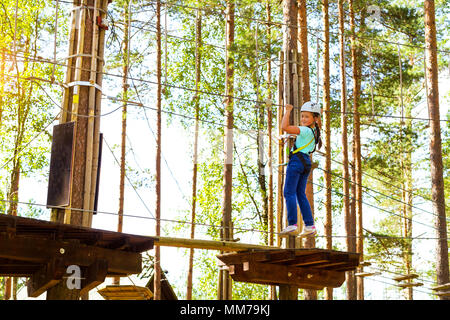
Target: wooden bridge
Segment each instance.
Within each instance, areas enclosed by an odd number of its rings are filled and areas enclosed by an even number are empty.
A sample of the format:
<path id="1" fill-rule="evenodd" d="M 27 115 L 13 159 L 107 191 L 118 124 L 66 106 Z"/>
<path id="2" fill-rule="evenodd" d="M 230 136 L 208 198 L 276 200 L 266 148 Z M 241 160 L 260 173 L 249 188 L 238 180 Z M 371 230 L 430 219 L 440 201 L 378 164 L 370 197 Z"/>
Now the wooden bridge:
<path id="1" fill-rule="evenodd" d="M 345 279 L 345 271 L 355 270 L 359 263 L 359 254 L 321 249 L 284 249 L 276 247 L 220 241 L 141 236 L 77 226 L 28 218 L 0 214 L 0 276 L 29 277 L 28 286 L 28 295 L 35 298 L 64 279 L 68 266 L 75 265 L 81 267 L 83 278 L 80 292 L 85 293 L 103 282 L 106 276 L 124 276 L 141 273 L 142 269 L 142 252 L 152 249 L 154 245 L 214 250 L 225 252 L 217 256 L 222 267 L 228 269 L 232 278 L 237 281 L 273 285 L 288 285 L 308 289 L 321 289 L 325 287 L 340 287 Z"/>

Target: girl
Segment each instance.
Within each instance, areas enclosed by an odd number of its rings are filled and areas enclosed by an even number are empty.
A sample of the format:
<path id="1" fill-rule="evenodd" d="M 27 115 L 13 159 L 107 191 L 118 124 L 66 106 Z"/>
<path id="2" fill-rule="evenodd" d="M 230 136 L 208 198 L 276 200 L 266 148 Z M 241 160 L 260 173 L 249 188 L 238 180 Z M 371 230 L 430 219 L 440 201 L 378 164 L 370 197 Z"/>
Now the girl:
<path id="1" fill-rule="evenodd" d="M 286 104 L 286 112 L 283 117 L 282 122 L 282 130 L 290 134 L 296 134 L 297 136 L 294 146 L 289 155 L 289 162 L 287 166 L 284 190 L 288 220 L 288 225 L 285 229 L 281 231 L 280 235 L 294 235 L 298 234 L 297 221 L 297 200 L 299 205 L 305 226 L 300 236 L 313 235 L 316 233 L 310 205 L 305 193 L 306 186 L 311 167 L 310 154 L 315 151 L 316 143 L 321 147 L 320 129 L 317 121 L 320 121 L 320 106 L 312 102 L 305 102 L 301 108 L 301 126 L 293 126 L 289 125 L 290 114 L 293 108 L 291 104 Z"/>

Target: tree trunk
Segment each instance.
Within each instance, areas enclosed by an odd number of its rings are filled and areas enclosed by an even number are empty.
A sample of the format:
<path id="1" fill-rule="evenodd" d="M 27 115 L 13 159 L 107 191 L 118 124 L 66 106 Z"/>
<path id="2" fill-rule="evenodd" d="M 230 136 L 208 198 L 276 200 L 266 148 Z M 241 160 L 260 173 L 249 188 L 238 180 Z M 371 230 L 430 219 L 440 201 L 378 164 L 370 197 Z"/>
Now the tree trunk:
<path id="1" fill-rule="evenodd" d="M 5 73 L 5 60 L 6 58 L 5 53 L 5 49 L 3 49 L 1 54 L 0 71 L 0 130 L 2 126 L 3 112 L 3 107 L 4 103 L 3 99 L 4 95 Z"/>
<path id="2" fill-rule="evenodd" d="M 123 227 L 124 196 L 126 167 L 126 139 L 127 117 L 128 84 L 127 80 L 128 76 L 129 60 L 129 31 L 130 25 L 129 0 L 124 2 L 124 33 L 122 45 L 123 47 L 123 66 L 122 70 L 123 74 L 122 83 L 122 97 L 123 101 L 122 110 L 122 122 L 121 145 L 120 179 L 119 180 L 119 198 L 118 221 L 118 226 L 117 231 L 122 233 Z M 113 283 L 115 285 L 120 285 L 120 277 L 115 277 Z"/>
<path id="3" fill-rule="evenodd" d="M 362 207 L 362 178 L 361 155 L 360 123 L 359 106 L 359 102 L 361 94 L 361 65 L 360 61 L 361 49 L 357 42 L 356 36 L 355 21 L 354 0 L 349 0 L 350 19 L 351 39 L 351 55 L 353 75 L 353 116 L 354 120 L 353 127 L 353 159 L 355 175 L 354 183 L 355 183 L 353 196 L 355 208 L 354 216 L 352 220 L 355 221 L 354 228 L 356 232 L 352 232 L 352 235 L 357 236 L 352 238 L 352 250 L 361 254 L 360 259 L 363 260 L 363 230 Z M 364 286 L 363 277 L 357 277 L 357 296 L 358 300 L 364 300 Z"/>
<path id="4" fill-rule="evenodd" d="M 157 138 L 156 161 L 156 236 L 160 236 L 161 203 L 161 130 L 161 95 L 162 91 L 161 76 L 161 2 L 158 0 L 156 6 L 156 27 L 157 31 L 156 35 L 157 45 Z M 154 300 L 161 300 L 161 279 L 160 246 L 155 245 L 154 279 Z"/>
<path id="5" fill-rule="evenodd" d="M 299 25 L 298 32 L 298 36 L 300 44 L 301 58 L 302 63 L 301 64 L 301 90 L 303 103 L 311 100 L 310 93 L 309 68 L 308 48 L 307 27 L 307 15 L 306 0 L 299 0 L 298 17 Z M 306 195 L 310 204 L 312 213 L 314 218 L 314 205 L 313 176 L 313 169 L 311 169 L 306 188 Z M 317 300 L 317 290 L 305 289 L 305 300 Z M 315 248 L 315 237 L 308 237 L 305 241 L 305 248 Z M 312 160 L 312 154 L 311 157 L 311 162 Z"/>
<path id="6" fill-rule="evenodd" d="M 430 144 L 431 188 L 433 204 L 433 212 L 436 217 L 435 225 L 436 229 L 436 266 L 437 284 L 441 285 L 449 282 L 449 269 L 446 216 L 445 209 L 445 201 L 443 175 L 442 151 L 440 127 L 439 97 L 438 80 L 437 49 L 435 15 L 435 4 L 433 0 L 424 0 L 425 19 L 426 65 L 427 76 L 426 80 L 429 88 L 427 97 L 430 122 Z M 445 297 L 441 296 L 440 300 L 450 300 L 450 297 Z"/>
<path id="7" fill-rule="evenodd" d="M 258 119 L 256 121 L 258 125 L 257 136 L 257 146 L 258 158 L 257 162 L 258 170 L 258 181 L 262 199 L 262 204 L 263 210 L 262 215 L 262 219 L 263 228 L 267 230 L 268 224 L 268 214 L 269 209 L 268 206 L 268 194 L 266 182 L 266 176 L 264 160 L 264 131 L 265 113 L 266 105 L 258 102 L 261 101 L 260 81 L 258 71 L 259 60 L 258 59 L 259 52 L 258 41 L 258 25 L 256 25 L 255 36 L 255 66 L 253 72 L 256 85 L 255 90 L 258 103 L 257 114 Z"/>
<path id="8" fill-rule="evenodd" d="M 225 153 L 224 166 L 222 216 L 222 240 L 232 240 L 232 176 L 233 154 L 234 101 L 232 97 L 234 92 L 234 54 L 231 48 L 234 43 L 234 26 L 235 22 L 234 18 L 235 4 L 233 0 L 228 0 L 226 6 L 226 87 L 225 110 L 226 121 L 225 132 L 225 144 L 224 149 Z M 231 299 L 231 279 L 227 270 L 221 270 L 222 284 L 221 292 L 219 292 L 219 300 L 226 300 Z"/>
<path id="9" fill-rule="evenodd" d="M 347 101 L 345 55 L 344 23 L 344 15 L 343 0 L 338 0 L 339 28 L 340 58 L 341 93 L 341 117 L 342 139 L 342 149 L 343 165 L 342 169 L 343 173 L 343 200 L 344 220 L 346 235 L 347 250 L 350 251 L 351 247 L 351 221 L 350 212 L 349 189 L 348 149 L 347 130 Z M 355 298 L 354 279 L 353 272 L 346 272 L 346 284 L 347 299 L 351 300 Z"/>
<path id="10" fill-rule="evenodd" d="M 279 100 L 283 100 L 279 110 L 279 127 L 280 129 L 281 119 L 283 115 L 283 106 L 287 103 L 293 104 L 296 108 L 298 106 L 299 94 L 294 89 L 294 85 L 298 83 L 298 78 L 297 69 L 298 71 L 297 52 L 298 48 L 297 41 L 298 37 L 297 18 L 298 12 L 297 1 L 293 0 L 283 0 L 283 40 L 284 64 L 280 64 L 284 67 L 279 72 L 284 77 L 280 79 L 280 85 Z M 286 285 L 279 285 L 279 300 L 298 300 L 298 291 L 297 287 Z M 295 237 L 288 237 L 285 245 L 289 248 L 296 248 Z M 279 198 L 282 202 L 282 188 L 283 180 L 279 178 Z M 290 115 L 289 123 L 292 125 L 298 121 L 295 117 L 295 112 Z M 282 212 L 278 213 L 280 219 L 278 222 L 278 228 L 281 228 L 282 222 Z M 279 157 L 282 158 L 285 151 L 281 145 Z M 283 210 L 285 206 L 279 205 L 280 209 Z M 292 147 L 292 141 L 288 147 Z"/>
<path id="11" fill-rule="evenodd" d="M 273 184 L 273 162 L 272 149 L 273 151 L 272 142 L 272 123 L 273 119 L 272 108 L 272 70 L 271 61 L 270 58 L 267 62 L 267 96 L 266 105 L 267 109 L 268 137 L 268 152 L 269 158 L 268 163 L 269 169 L 268 192 L 268 236 L 267 241 L 268 245 L 273 246 L 274 244 L 274 217 L 273 213 L 274 209 Z M 266 5 L 267 29 L 267 51 L 271 52 L 271 9 L 270 0 L 267 0 Z M 274 300 L 276 299 L 276 291 L 275 286 L 270 286 L 269 293 L 269 299 Z"/>
<path id="12" fill-rule="evenodd" d="M 324 40 L 323 63 L 323 112 L 325 125 L 324 132 L 325 144 L 324 142 L 325 152 L 325 169 L 324 176 L 326 189 L 325 208 L 326 212 L 325 227 L 326 247 L 328 250 L 332 250 L 332 209 L 331 186 L 331 181 L 332 177 L 331 172 L 331 124 L 330 117 L 331 119 L 330 106 L 330 60 L 329 45 L 330 41 L 329 30 L 329 5 L 328 0 L 324 0 L 322 9 L 324 30 L 323 35 Z M 333 300 L 333 288 L 327 287 L 325 290 L 325 300 Z"/>
<path id="13" fill-rule="evenodd" d="M 194 145 L 193 174 L 192 199 L 191 222 L 191 239 L 195 239 L 195 223 L 196 209 L 197 177 L 198 150 L 199 120 L 199 110 L 200 106 L 199 91 L 198 93 L 201 73 L 201 54 L 202 40 L 201 31 L 202 21 L 201 10 L 198 8 L 196 19 L 196 44 L 195 55 L 196 93 L 194 98 L 195 100 L 195 122 Z M 192 300 L 193 275 L 193 271 L 194 249 L 190 249 L 189 256 L 187 287 L 186 300 Z"/>

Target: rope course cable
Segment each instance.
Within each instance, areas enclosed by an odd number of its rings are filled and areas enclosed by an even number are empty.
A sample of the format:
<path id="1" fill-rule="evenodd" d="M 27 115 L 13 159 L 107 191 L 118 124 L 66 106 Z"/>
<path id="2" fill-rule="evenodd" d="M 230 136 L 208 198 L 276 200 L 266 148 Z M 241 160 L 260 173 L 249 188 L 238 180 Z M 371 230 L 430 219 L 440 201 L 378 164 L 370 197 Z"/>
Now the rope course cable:
<path id="1" fill-rule="evenodd" d="M 0 202 L 10 203 L 14 203 L 31 206 L 46 207 L 53 209 L 68 209 L 79 212 L 92 213 L 102 214 L 107 215 L 113 215 L 117 216 L 119 214 L 117 212 L 113 212 L 101 210 L 96 210 L 98 211 L 76 208 L 68 207 L 52 206 L 48 206 L 45 204 L 34 203 L 30 202 L 16 201 L 4 199 L 0 199 Z M 364 235 L 363 238 L 397 239 L 418 240 L 435 240 L 440 239 L 435 237 L 409 237 L 386 235 Z M 197 226 L 210 227 L 218 230 L 223 228 L 223 226 L 211 224 L 210 223 L 194 222 L 183 220 L 161 218 L 160 221 L 163 222 L 175 223 L 184 224 L 193 224 Z M 266 234 L 271 233 L 269 231 L 251 228 L 238 227 L 234 227 L 234 230 L 238 232 L 245 232 L 264 233 Z M 155 216 L 145 216 L 127 213 L 124 213 L 123 216 L 125 217 L 141 219 L 148 220 L 156 220 Z M 359 236 L 337 235 L 332 235 L 331 238 L 356 238 Z M 323 238 L 330 237 L 323 235 L 316 235 L 316 237 Z M 274 235 L 278 235 L 280 233 L 273 232 Z M 150 213 L 152 211 L 147 211 Z"/>
<path id="2" fill-rule="evenodd" d="M 257 22 L 263 24 L 274 26 L 282 27 L 286 27 L 301 28 L 297 25 L 292 25 L 282 22 L 272 20 L 260 19 L 252 17 L 242 16 L 244 15 L 235 14 L 235 17 L 243 19 Z M 208 13 L 217 13 L 225 16 L 224 8 L 220 8 L 216 9 L 209 7 L 204 8 L 191 6 L 182 4 L 171 3 L 170 6 L 181 7 L 186 9 L 197 10 L 202 10 Z M 370 40 L 378 42 L 386 43 L 404 46 L 409 47 L 416 48 L 424 50 L 425 47 L 404 43 L 368 37 L 360 36 L 355 35 L 355 38 L 359 39 Z M 316 28 L 307 27 L 309 33 L 314 36 L 317 36 L 316 33 L 323 33 L 324 30 Z M 450 51 L 440 49 L 436 50 L 439 52 L 448 54 Z M 338 32 L 329 31 L 330 34 L 338 35 Z M 155 0 L 147 1 L 151 3 L 156 3 Z M 161 4 L 165 4 L 167 2 L 162 1 Z M 314 34 L 310 33 L 314 30 Z"/>
<path id="3" fill-rule="evenodd" d="M 206 90 L 197 90 L 193 88 L 184 87 L 172 84 L 162 84 L 162 85 L 170 88 L 183 90 L 224 98 L 227 96 L 221 93 L 205 91 Z M 391 115 L 383 114 L 379 114 L 359 113 L 359 115 L 371 118 L 375 117 L 384 118 L 402 119 L 402 116 Z M 254 105 L 250 107 L 256 108 L 256 104 L 257 105 L 265 103 L 264 101 L 260 101 L 252 99 L 235 96 L 230 96 L 235 100 L 247 102 L 254 104 Z M 145 83 L 153 85 L 157 85 L 157 82 L 146 79 L 140 78 L 135 78 L 128 76 L 127 79 L 130 80 L 134 80 Z M 403 119 L 415 120 L 426 121 L 431 121 L 434 120 L 430 118 L 416 117 L 403 117 Z M 96 73 L 101 73 L 102 75 L 114 77 L 118 77 L 122 78 L 122 75 L 112 73 L 108 72 L 98 72 Z M 342 111 L 330 110 L 329 113 L 339 114 L 343 113 Z M 450 122 L 450 120 L 446 119 L 439 119 L 440 122 Z M 355 113 L 351 111 L 346 111 L 345 114 L 353 115 Z M 52 64 L 53 62 L 49 60 L 41 61 L 42 62 Z M 38 61 L 40 59 L 34 59 L 27 57 L 22 58 L 32 60 Z M 90 71 L 90 69 L 80 68 L 80 70 L 85 71 Z M 59 65 L 68 67 L 66 65 L 62 64 L 58 63 Z M 281 106 L 277 104 L 273 104 L 273 106 Z M 24 80 L 28 80 L 25 77 Z"/>

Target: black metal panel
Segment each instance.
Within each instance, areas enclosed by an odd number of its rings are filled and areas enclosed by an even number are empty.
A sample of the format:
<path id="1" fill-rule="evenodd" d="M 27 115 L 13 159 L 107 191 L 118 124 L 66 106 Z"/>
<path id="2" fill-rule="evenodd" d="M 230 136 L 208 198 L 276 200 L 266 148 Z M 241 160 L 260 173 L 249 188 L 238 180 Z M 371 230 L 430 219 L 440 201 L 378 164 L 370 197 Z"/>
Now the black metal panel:
<path id="1" fill-rule="evenodd" d="M 54 126 L 53 131 L 53 139 L 51 152 L 50 169 L 47 199 L 47 207 L 52 206 L 68 206 L 70 203 L 70 180 L 73 167 L 72 163 L 73 155 L 73 146 L 75 122 L 68 122 Z"/>

